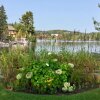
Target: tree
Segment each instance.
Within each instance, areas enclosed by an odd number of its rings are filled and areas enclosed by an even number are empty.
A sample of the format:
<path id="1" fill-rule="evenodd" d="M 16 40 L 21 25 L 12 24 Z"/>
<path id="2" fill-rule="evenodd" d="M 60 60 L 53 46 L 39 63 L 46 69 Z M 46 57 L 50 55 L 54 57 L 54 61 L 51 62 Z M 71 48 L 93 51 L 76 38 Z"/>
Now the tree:
<path id="1" fill-rule="evenodd" d="M 96 30 L 100 31 L 100 22 L 99 22 L 93 18 L 93 23 Z M 99 9 L 100 8 L 100 4 L 98 4 Z"/>
<path id="2" fill-rule="evenodd" d="M 7 31 L 8 27 L 7 26 L 7 18 L 5 10 L 3 4 L 0 8 L 0 40 L 3 40 L 5 38 Z"/>
<path id="3" fill-rule="evenodd" d="M 31 11 L 27 11 L 24 15 L 23 13 L 21 20 L 20 18 L 21 23 L 24 27 L 25 28 L 25 32 L 29 35 L 35 34 L 34 33 L 34 28 L 33 23 L 34 25 L 33 18 L 33 13 Z"/>

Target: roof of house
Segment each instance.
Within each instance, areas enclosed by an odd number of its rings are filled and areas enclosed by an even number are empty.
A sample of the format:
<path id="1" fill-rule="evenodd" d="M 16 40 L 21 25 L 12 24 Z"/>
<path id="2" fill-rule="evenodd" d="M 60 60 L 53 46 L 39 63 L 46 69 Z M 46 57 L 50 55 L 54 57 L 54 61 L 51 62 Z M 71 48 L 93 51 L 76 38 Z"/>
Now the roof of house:
<path id="1" fill-rule="evenodd" d="M 8 25 L 8 30 L 11 31 L 17 31 L 15 29 L 12 25 Z"/>

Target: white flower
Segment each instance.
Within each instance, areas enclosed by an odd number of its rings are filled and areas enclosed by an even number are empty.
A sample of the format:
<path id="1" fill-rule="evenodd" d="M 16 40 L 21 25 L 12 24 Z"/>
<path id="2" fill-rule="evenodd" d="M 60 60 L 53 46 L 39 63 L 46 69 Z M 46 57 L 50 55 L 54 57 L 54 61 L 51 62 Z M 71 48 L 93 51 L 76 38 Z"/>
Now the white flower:
<path id="1" fill-rule="evenodd" d="M 64 92 L 68 91 L 68 88 L 64 87 L 62 89 L 63 93 Z"/>
<path id="2" fill-rule="evenodd" d="M 26 69 L 23 67 L 18 69 L 21 71 L 24 71 Z"/>
<path id="3" fill-rule="evenodd" d="M 70 84 L 71 83 L 66 82 L 65 81 L 64 86 L 62 89 L 63 92 L 67 92 L 65 91 L 71 92 L 75 90 L 75 86 L 74 83 L 72 87 Z"/>
<path id="4" fill-rule="evenodd" d="M 68 67 L 69 65 L 72 69 L 74 66 L 74 64 L 70 63 L 68 63 Z"/>
<path id="5" fill-rule="evenodd" d="M 55 62 L 59 61 L 57 59 L 53 59 L 54 63 Z"/>
<path id="6" fill-rule="evenodd" d="M 62 75 L 62 71 L 63 70 L 59 69 L 55 71 L 55 73 L 60 75 L 61 73 Z"/>
<path id="7" fill-rule="evenodd" d="M 49 66 L 48 62 L 47 64 L 46 62 L 46 66 Z"/>
<path id="8" fill-rule="evenodd" d="M 70 83 L 69 82 L 66 82 L 64 83 L 64 87 L 67 87 L 65 88 L 70 87 Z"/>
<path id="9" fill-rule="evenodd" d="M 32 72 L 28 72 L 26 75 L 26 78 L 29 79 L 32 77 L 33 73 Z"/>
<path id="10" fill-rule="evenodd" d="M 48 55 L 51 55 L 53 53 L 49 52 L 48 51 Z"/>
<path id="11" fill-rule="evenodd" d="M 20 74 L 17 74 L 16 79 L 20 80 L 22 77 L 22 73 L 18 73 Z"/>
<path id="12" fill-rule="evenodd" d="M 70 92 L 74 91 L 74 87 L 72 86 L 71 85 L 68 89 L 69 93 Z"/>

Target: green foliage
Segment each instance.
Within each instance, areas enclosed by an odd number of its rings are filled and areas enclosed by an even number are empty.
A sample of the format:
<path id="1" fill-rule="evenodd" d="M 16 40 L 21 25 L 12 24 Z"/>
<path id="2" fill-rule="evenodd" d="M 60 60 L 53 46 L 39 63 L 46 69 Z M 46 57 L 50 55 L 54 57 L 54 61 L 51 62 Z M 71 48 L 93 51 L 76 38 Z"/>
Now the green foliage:
<path id="1" fill-rule="evenodd" d="M 47 61 L 43 61 L 40 59 L 35 60 L 37 61 L 33 61 L 31 65 L 26 67 L 26 68 L 24 67 L 20 69 L 19 68 L 19 73 L 23 74 L 22 75 L 21 77 L 18 75 L 20 74 L 18 74 L 16 82 L 17 84 L 15 85 L 18 85 L 19 89 L 24 88 L 24 90 L 30 89 L 32 91 L 30 92 L 37 93 L 48 93 L 50 94 L 60 92 L 62 89 L 64 82 L 68 82 L 70 81 L 70 77 L 72 72 L 73 67 L 72 69 L 67 63 L 65 64 L 59 64 L 58 61 L 57 61 L 53 59 L 48 59 Z"/>
<path id="2" fill-rule="evenodd" d="M 29 11 L 24 14 L 22 16 L 20 20 L 20 23 L 16 23 L 15 22 L 14 27 L 17 31 L 17 38 L 25 37 L 26 38 L 30 41 L 36 41 L 36 39 L 34 35 L 35 31 L 34 32 L 34 27 L 33 14 L 31 11 Z"/>
<path id="3" fill-rule="evenodd" d="M 99 22 L 93 18 L 93 22 L 94 26 L 97 31 L 100 31 L 100 22 Z M 100 4 L 98 4 L 99 9 L 100 8 Z"/>
<path id="4" fill-rule="evenodd" d="M 27 11 L 24 15 L 23 13 L 21 20 L 20 20 L 22 25 L 23 25 L 27 33 L 32 35 L 33 33 L 34 35 L 34 28 L 33 23 L 34 25 L 33 18 L 33 13 L 31 11 Z"/>
<path id="5" fill-rule="evenodd" d="M 8 40 L 13 41 L 14 41 L 15 38 L 11 36 L 7 36 L 6 39 L 6 41 L 10 41 Z"/>
<path id="6" fill-rule="evenodd" d="M 77 88 L 78 87 L 83 84 L 87 84 L 88 82 L 88 86 L 91 84 L 95 84 L 94 78 L 92 74 L 90 73 L 93 73 L 95 68 L 96 68 L 97 64 L 95 58 L 91 55 L 93 54 L 87 53 L 89 52 L 82 51 L 74 53 L 66 52 L 67 51 L 63 52 L 62 52 L 58 55 L 60 55 L 59 59 L 60 57 L 59 61 L 64 62 L 66 61 L 69 62 L 73 63 L 75 66 L 75 68 L 71 76 L 71 82 L 75 84 L 76 84 Z"/>
<path id="7" fill-rule="evenodd" d="M 7 32 L 7 18 L 6 13 L 4 7 L 5 6 L 0 6 L 0 40 L 3 39 L 5 39 Z"/>
<path id="8" fill-rule="evenodd" d="M 66 51 L 62 51 L 58 53 L 48 52 L 44 50 L 39 52 L 34 53 L 30 50 L 25 50 L 18 48 L 19 49 L 14 49 L 7 52 L 6 51 L 1 53 L 0 58 L 0 68 L 2 72 L 4 78 L 3 81 L 4 82 L 6 86 L 11 86 L 12 88 L 16 90 L 20 90 L 28 92 L 39 93 L 48 93 L 52 94 L 53 93 L 64 92 L 68 92 L 73 90 L 74 88 L 73 84 L 75 84 L 76 88 L 88 86 L 95 84 L 94 78 L 92 73 L 93 73 L 95 68 L 97 67 L 96 64 L 95 60 L 92 56 L 92 55 L 87 52 L 82 51 L 77 53 L 71 53 Z M 70 81 L 70 86 L 68 87 L 64 87 L 66 82 L 67 85 Z"/>
<path id="9" fill-rule="evenodd" d="M 82 32 L 73 31 L 61 30 L 51 30 L 47 31 L 36 31 L 36 34 L 37 38 L 42 39 L 56 39 L 61 40 L 74 41 L 72 42 L 77 41 L 94 41 L 92 40 L 96 41 L 94 40 L 99 41 L 100 39 L 100 32 L 96 32 L 86 33 L 86 31 L 82 33 Z M 58 36 L 57 37 L 52 34 L 58 34 Z"/>
<path id="10" fill-rule="evenodd" d="M 25 28 L 24 25 L 23 25 L 20 23 L 16 23 L 15 22 L 14 27 L 17 31 L 17 38 L 26 37 L 26 35 L 27 33 Z"/>

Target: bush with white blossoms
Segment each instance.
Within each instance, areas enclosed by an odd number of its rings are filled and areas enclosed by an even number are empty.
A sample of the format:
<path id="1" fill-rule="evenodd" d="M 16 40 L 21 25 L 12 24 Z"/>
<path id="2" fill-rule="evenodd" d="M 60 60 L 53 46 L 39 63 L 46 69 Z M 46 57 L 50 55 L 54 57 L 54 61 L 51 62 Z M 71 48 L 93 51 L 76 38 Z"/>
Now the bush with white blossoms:
<path id="1" fill-rule="evenodd" d="M 71 74 L 73 71 L 71 67 L 73 67 L 72 64 L 63 63 L 62 61 L 62 63 L 58 62 L 58 60 L 54 54 L 55 57 L 53 59 L 52 57 L 51 53 L 48 53 L 49 56 L 50 54 L 49 58 L 44 61 L 43 59 L 38 60 L 31 62 L 33 63 L 28 66 L 24 67 L 22 67 L 19 71 L 18 69 L 19 73 L 22 73 L 23 77 L 19 74 L 17 79 L 19 79 L 16 81 L 20 84 L 15 84 L 19 87 L 22 87 L 22 89 L 25 88 L 23 89 L 27 88 L 33 90 L 30 92 L 37 93 L 47 93 L 52 94 L 56 93 L 61 92 L 61 88 L 63 92 L 72 92 L 74 90 L 73 86 L 70 85 L 71 78 Z"/>
<path id="2" fill-rule="evenodd" d="M 33 74 L 32 72 L 28 72 L 26 75 L 27 80 L 28 79 L 31 79 Z"/>
<path id="3" fill-rule="evenodd" d="M 16 79 L 19 80 L 22 78 L 22 73 L 18 73 L 20 74 L 17 74 Z"/>

